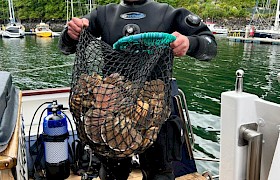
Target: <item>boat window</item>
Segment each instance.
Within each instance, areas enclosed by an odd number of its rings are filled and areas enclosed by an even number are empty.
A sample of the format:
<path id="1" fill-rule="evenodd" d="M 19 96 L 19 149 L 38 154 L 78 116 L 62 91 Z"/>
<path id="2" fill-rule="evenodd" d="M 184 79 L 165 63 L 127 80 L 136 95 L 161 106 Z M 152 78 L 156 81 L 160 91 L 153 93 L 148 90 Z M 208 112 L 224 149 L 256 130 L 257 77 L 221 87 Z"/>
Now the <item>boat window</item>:
<path id="1" fill-rule="evenodd" d="M 6 31 L 13 33 L 19 33 L 19 29 L 17 28 L 8 28 L 10 29 L 6 29 Z"/>

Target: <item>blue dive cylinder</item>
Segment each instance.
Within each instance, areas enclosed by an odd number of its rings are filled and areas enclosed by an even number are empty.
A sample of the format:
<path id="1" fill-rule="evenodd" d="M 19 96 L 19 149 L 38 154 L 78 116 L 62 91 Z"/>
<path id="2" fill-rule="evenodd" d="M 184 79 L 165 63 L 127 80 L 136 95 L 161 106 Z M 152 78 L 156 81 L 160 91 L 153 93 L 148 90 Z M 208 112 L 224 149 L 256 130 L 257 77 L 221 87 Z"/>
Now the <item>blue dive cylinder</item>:
<path id="1" fill-rule="evenodd" d="M 49 105 L 47 109 L 47 115 L 44 119 L 43 124 L 43 137 L 44 145 L 46 172 L 46 178 L 49 179 L 56 180 L 65 179 L 69 177 L 70 173 L 70 165 L 68 153 L 68 139 L 69 135 L 67 125 L 67 120 L 64 114 L 61 113 L 62 105 L 57 105 L 57 101 L 53 101 L 53 104 Z"/>

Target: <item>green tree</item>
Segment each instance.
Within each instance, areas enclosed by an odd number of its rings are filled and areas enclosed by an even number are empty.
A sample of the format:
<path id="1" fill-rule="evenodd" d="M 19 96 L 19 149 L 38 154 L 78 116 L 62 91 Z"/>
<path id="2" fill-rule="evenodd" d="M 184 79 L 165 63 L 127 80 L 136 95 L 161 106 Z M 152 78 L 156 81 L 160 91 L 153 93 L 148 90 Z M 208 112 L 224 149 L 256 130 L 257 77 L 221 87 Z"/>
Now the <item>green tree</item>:
<path id="1" fill-rule="evenodd" d="M 183 7 L 198 15 L 203 19 L 208 18 L 218 18 L 241 17 L 250 17 L 252 8 L 257 5 L 260 6 L 264 6 L 266 1 L 252 0 L 186 0 L 156 0 L 159 2 L 167 3 L 174 7 Z M 25 21 L 38 21 L 42 20 L 46 21 L 54 19 L 66 20 L 67 9 L 66 5 L 67 0 L 13 0 L 16 18 Z M 89 11 L 88 4 L 88 0 L 73 0 L 74 11 L 74 15 L 79 17 L 88 13 Z M 8 20 L 9 17 L 8 12 L 8 0 L 2 0 L 2 7 L 0 10 L 0 20 Z M 119 3 L 121 0 L 95 0 L 95 4 L 102 5 L 110 3 Z M 277 0 L 271 0 L 271 7 L 275 8 L 277 4 Z M 70 0 L 68 0 L 69 4 L 69 9 L 70 9 Z M 69 14 L 71 15 L 70 10 L 69 10 Z"/>

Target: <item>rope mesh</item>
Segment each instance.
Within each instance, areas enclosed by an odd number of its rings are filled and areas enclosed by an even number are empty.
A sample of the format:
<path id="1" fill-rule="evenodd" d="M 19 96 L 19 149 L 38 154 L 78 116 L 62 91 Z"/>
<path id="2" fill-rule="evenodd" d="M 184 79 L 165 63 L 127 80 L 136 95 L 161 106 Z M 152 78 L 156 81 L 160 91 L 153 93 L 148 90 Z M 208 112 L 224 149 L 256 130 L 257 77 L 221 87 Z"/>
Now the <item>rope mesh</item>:
<path id="1" fill-rule="evenodd" d="M 173 55 L 171 48 L 169 46 L 170 41 L 162 40 L 160 44 L 158 38 L 143 39 L 139 38 L 136 42 L 131 42 L 121 41 L 118 48 L 114 49 L 109 45 L 91 35 L 86 28 L 81 34 L 77 47 L 76 56 L 73 69 L 70 96 L 70 109 L 74 117 L 80 139 L 89 144 L 95 153 L 109 157 L 120 158 L 131 156 L 142 152 L 150 146 L 156 140 L 160 127 L 170 114 L 170 80 L 172 71 Z"/>

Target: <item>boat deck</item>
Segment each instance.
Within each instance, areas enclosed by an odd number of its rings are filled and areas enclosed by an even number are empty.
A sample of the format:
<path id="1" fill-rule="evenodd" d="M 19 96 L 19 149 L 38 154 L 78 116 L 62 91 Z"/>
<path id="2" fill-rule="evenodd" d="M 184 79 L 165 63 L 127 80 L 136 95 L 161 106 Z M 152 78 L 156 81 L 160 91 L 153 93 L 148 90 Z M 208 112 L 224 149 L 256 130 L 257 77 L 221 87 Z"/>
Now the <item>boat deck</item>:
<path id="1" fill-rule="evenodd" d="M 142 175 L 140 170 L 138 169 L 136 169 L 131 172 L 129 177 L 128 180 L 142 180 Z M 72 174 L 66 179 L 69 180 L 80 180 L 81 178 L 81 176 L 76 175 Z M 95 179 L 91 179 L 94 180 L 100 180 L 100 178 L 93 178 Z"/>
<path id="2" fill-rule="evenodd" d="M 190 174 L 176 178 L 176 180 L 206 180 L 206 178 L 198 173 L 193 173 L 191 174 Z M 138 169 L 136 169 L 131 172 L 129 178 L 128 176 L 128 180 L 142 180 L 142 174 L 140 170 Z M 70 175 L 70 177 L 66 179 L 69 180 L 80 180 L 81 178 L 81 176 L 74 175 Z M 94 180 L 100 180 L 100 178 L 93 178 L 95 179 L 91 179 Z"/>

